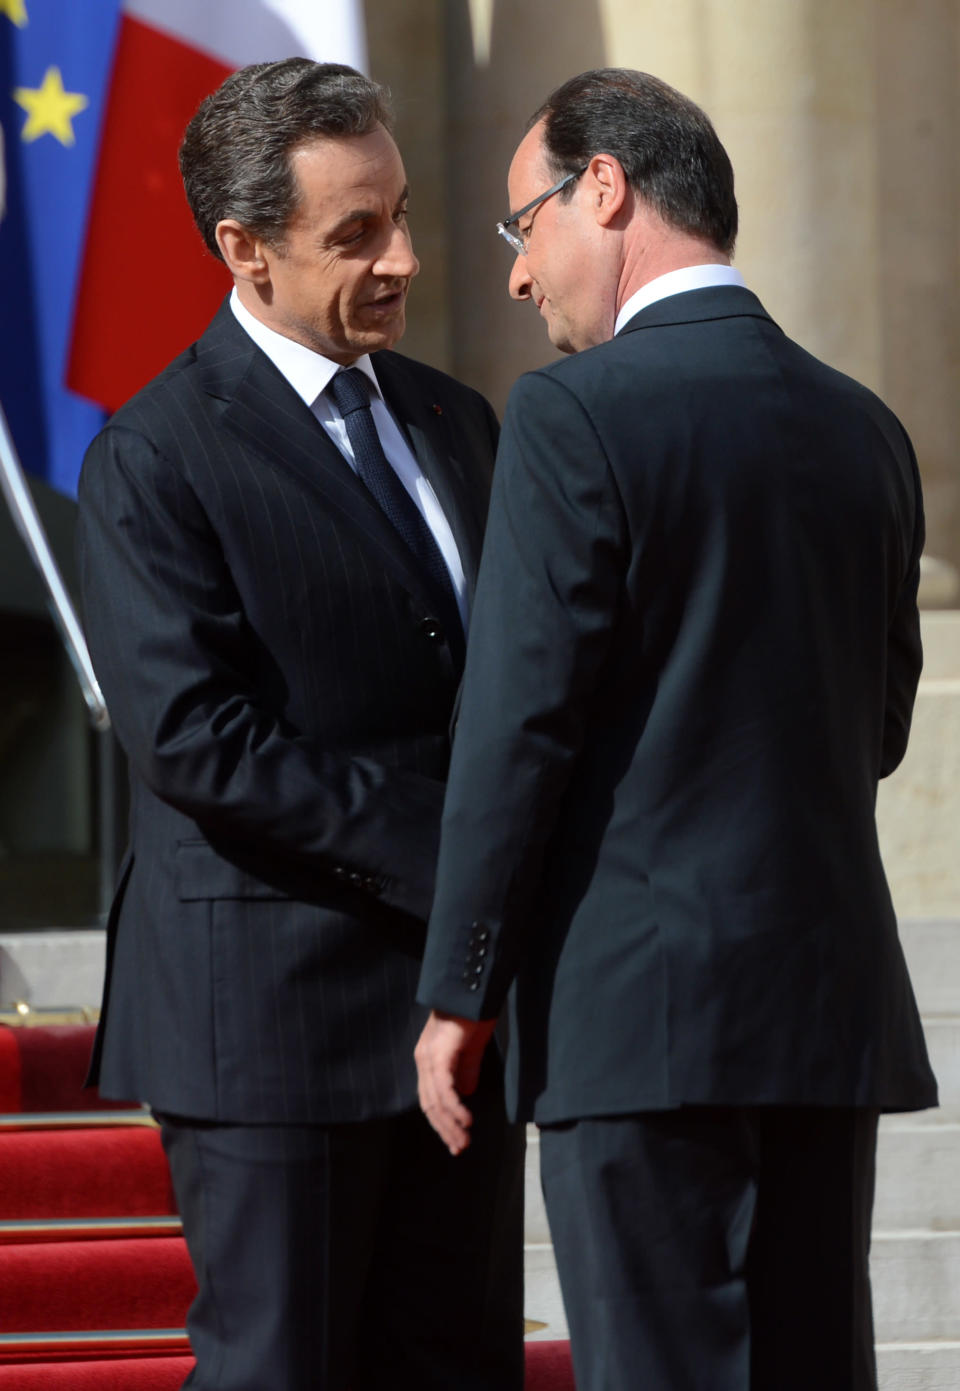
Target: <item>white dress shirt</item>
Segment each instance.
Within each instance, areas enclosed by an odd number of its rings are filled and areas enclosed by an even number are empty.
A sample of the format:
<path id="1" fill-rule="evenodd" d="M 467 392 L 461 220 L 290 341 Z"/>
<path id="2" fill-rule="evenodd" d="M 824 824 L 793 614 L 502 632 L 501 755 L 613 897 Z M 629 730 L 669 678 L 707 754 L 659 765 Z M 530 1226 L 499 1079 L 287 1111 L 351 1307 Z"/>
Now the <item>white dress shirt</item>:
<path id="1" fill-rule="evenodd" d="M 724 285 L 746 286 L 740 271 L 729 265 L 716 263 L 686 267 L 666 273 L 648 282 L 626 301 L 617 315 L 614 332 L 614 336 L 642 309 L 659 300 L 676 294 L 698 289 Z"/>
<path id="2" fill-rule="evenodd" d="M 230 296 L 231 309 L 241 326 L 268 357 L 310 409 L 354 471 L 356 467 L 344 420 L 326 389 L 341 365 L 266 326 L 243 306 L 235 287 Z M 352 364 L 366 375 L 372 384 L 371 412 L 385 455 L 426 522 L 437 544 L 449 573 L 465 633 L 468 619 L 465 576 L 459 552 L 450 526 L 430 483 L 423 473 L 410 447 L 384 401 L 370 356 L 365 353 Z"/>

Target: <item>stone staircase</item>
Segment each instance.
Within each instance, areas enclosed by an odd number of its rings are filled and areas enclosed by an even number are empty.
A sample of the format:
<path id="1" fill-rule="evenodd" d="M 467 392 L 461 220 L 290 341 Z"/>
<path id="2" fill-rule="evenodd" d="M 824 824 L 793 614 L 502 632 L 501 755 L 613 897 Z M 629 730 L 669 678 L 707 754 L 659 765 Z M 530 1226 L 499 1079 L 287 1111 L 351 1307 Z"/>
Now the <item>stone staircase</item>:
<path id="1" fill-rule="evenodd" d="M 955 1391 L 960 1385 L 960 912 L 954 919 L 901 919 L 901 935 L 920 1004 L 931 1060 L 940 1085 L 941 1106 L 935 1111 L 884 1117 L 881 1123 L 871 1263 L 880 1391 Z"/>
<path id="2" fill-rule="evenodd" d="M 939 1082 L 941 1106 L 932 1112 L 884 1118 L 881 1124 L 872 1257 L 878 1359 L 881 1391 L 956 1391 L 960 1386 L 960 611 L 922 614 L 925 660 L 908 752 L 901 768 L 882 784 L 877 806 L 881 848 L 899 918 L 901 937 L 920 1007 L 933 1067 Z"/>

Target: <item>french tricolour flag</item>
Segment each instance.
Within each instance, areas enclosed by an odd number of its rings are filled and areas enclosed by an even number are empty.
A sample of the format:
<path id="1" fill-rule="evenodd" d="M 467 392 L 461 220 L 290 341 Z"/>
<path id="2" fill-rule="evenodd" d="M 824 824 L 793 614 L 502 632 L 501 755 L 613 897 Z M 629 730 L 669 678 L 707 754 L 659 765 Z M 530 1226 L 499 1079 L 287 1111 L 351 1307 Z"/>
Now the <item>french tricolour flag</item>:
<path id="1" fill-rule="evenodd" d="M 230 284 L 226 269 L 205 250 L 189 214 L 178 172 L 177 152 L 184 129 L 200 103 L 234 68 L 295 55 L 367 67 L 360 0 L 124 0 L 76 303 L 68 381 L 72 389 L 113 411 L 202 331 Z"/>

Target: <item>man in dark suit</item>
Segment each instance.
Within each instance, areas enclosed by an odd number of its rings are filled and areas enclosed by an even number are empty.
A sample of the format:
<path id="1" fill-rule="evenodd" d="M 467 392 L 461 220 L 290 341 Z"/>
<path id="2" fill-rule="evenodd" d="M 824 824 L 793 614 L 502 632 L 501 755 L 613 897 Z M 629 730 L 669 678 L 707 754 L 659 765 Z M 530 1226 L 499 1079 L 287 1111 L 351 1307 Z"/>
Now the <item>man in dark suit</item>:
<path id="1" fill-rule="evenodd" d="M 132 772 L 131 841 L 109 927 L 109 966 L 95 1072 L 106 1095 L 144 1097 L 158 1113 L 200 1291 L 187 1323 L 198 1362 L 189 1385 L 242 1391 L 403 1387 L 495 1391 L 522 1386 L 522 1129 L 506 1124 L 497 1058 L 482 1083 L 489 1137 L 468 1173 L 439 1147 L 417 1107 L 412 1047 L 427 1013 L 413 1002 L 434 873 L 451 723 L 498 428 L 487 402 L 442 373 L 388 351 L 403 332 L 406 291 L 418 268 L 407 227 L 407 184 L 381 89 L 349 68 L 294 59 L 240 70 L 203 104 L 188 128 L 180 158 L 187 194 L 203 239 L 233 274 L 235 289 L 203 337 L 116 414 L 90 448 L 81 479 L 81 570 L 91 653 Z"/>
<path id="2" fill-rule="evenodd" d="M 570 80 L 537 112 L 509 170 L 510 215 L 501 228 L 517 253 L 510 293 L 535 304 L 565 359 L 519 379 L 504 420 L 445 813 L 420 999 L 436 1008 L 418 1046 L 421 1104 L 453 1153 L 479 1141 L 483 1122 L 467 1105 L 491 1026 L 511 985 L 513 1040 L 508 1070 L 517 1115 L 541 1124 L 544 1189 L 570 1327 L 578 1391 L 860 1391 L 875 1384 L 867 1257 L 878 1111 L 933 1106 L 936 1094 L 878 850 L 874 816 L 877 782 L 903 758 L 921 660 L 916 599 L 923 528 L 918 468 L 904 429 L 876 397 L 787 340 L 729 263 L 738 221 L 730 163 L 707 117 L 682 95 L 646 74 L 605 69 Z"/>

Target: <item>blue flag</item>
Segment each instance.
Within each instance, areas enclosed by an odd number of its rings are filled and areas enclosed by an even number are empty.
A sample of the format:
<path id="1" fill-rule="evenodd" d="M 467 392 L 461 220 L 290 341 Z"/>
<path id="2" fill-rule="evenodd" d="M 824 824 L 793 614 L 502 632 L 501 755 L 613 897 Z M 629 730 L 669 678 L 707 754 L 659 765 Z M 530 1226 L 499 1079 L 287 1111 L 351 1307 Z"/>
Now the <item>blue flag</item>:
<path id="1" fill-rule="evenodd" d="M 77 280 L 83 254 L 86 223 L 119 18 L 120 0 L 0 0 L 0 123 L 3 129 L 6 170 L 6 215 L 0 226 L 0 398 L 23 466 L 63 492 L 73 495 L 84 451 L 104 419 L 102 410 L 71 392 L 65 384 Z"/>

